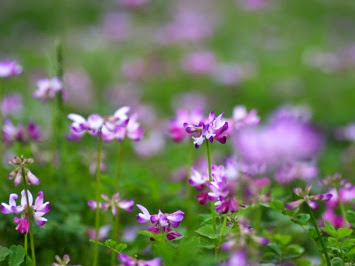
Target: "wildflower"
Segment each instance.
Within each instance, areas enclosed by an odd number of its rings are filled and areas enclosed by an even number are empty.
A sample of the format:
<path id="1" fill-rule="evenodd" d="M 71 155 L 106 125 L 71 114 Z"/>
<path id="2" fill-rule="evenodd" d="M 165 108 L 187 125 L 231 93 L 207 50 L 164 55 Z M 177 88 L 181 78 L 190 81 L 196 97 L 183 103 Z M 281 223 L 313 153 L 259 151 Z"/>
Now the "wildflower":
<path id="1" fill-rule="evenodd" d="M 18 166 L 13 170 L 11 171 L 8 177 L 10 180 L 14 179 L 14 186 L 18 186 L 21 182 L 24 176 L 24 178 L 27 184 L 32 185 L 39 185 L 40 181 L 37 176 L 34 175 L 25 165 L 31 164 L 35 161 L 31 158 L 26 159 L 28 158 L 19 157 L 15 156 L 12 160 L 9 161 L 10 164 Z"/>
<path id="2" fill-rule="evenodd" d="M 4 97 L 1 102 L 0 107 L 0 112 L 1 112 L 3 116 L 14 115 L 12 114 L 20 113 L 22 110 L 23 106 L 22 102 L 22 98 L 20 94 L 14 93 L 15 94 L 10 94 Z"/>
<path id="3" fill-rule="evenodd" d="M 302 198 L 296 201 L 290 202 L 285 205 L 285 208 L 292 210 L 297 208 L 303 204 L 305 201 L 310 208 L 315 209 L 319 206 L 318 205 L 315 201 L 328 201 L 334 196 L 330 193 L 320 194 L 309 196 L 310 191 L 312 187 L 312 185 L 307 185 L 304 191 L 299 187 L 293 189 L 293 192 L 298 196 Z"/>
<path id="4" fill-rule="evenodd" d="M 172 140 L 176 142 L 180 142 L 184 139 L 187 134 L 185 129 L 184 127 L 184 123 L 197 124 L 202 120 L 202 110 L 198 108 L 194 109 L 189 112 L 182 109 L 178 109 L 176 112 L 176 118 L 170 121 L 169 128 L 169 130 Z"/>
<path id="5" fill-rule="evenodd" d="M 70 127 L 71 127 L 72 134 L 73 133 L 78 136 L 82 136 L 83 135 L 87 132 L 93 136 L 97 136 L 102 127 L 104 122 L 103 118 L 99 115 L 97 114 L 93 114 L 88 117 L 88 119 L 86 119 L 82 116 L 77 114 L 70 114 L 69 113 L 68 118 L 73 121 Z"/>
<path id="6" fill-rule="evenodd" d="M 235 252 L 231 255 L 231 256 L 227 261 L 222 263 L 221 266 L 250 266 L 253 264 L 250 264 L 247 258 L 248 257 L 245 251 L 244 250 L 240 250 Z"/>
<path id="7" fill-rule="evenodd" d="M 305 180 L 309 180 L 312 179 L 317 176 L 318 172 L 318 169 L 314 162 L 303 162 L 293 161 L 295 162 L 290 162 L 282 164 L 275 174 L 275 179 L 281 184 L 286 184 L 297 178 Z"/>
<path id="8" fill-rule="evenodd" d="M 68 265 L 69 261 L 70 263 L 70 258 L 68 254 L 66 254 L 62 257 L 64 258 L 62 259 L 57 255 L 55 256 L 56 262 L 52 263 L 52 266 L 64 266 Z"/>
<path id="9" fill-rule="evenodd" d="M 15 217 L 13 221 L 17 224 L 16 229 L 23 234 L 27 234 L 29 229 L 29 218 L 32 214 L 35 221 L 38 226 L 43 226 L 48 220 L 42 216 L 49 212 L 49 202 L 43 203 L 43 192 L 41 191 L 39 192 L 33 206 L 33 197 L 29 190 L 27 191 L 28 197 L 28 206 L 27 204 L 26 195 L 26 191 L 22 189 L 21 196 L 21 201 L 20 205 L 16 205 L 16 201 L 18 197 L 16 193 L 10 194 L 9 200 L 9 204 L 3 203 L 1 205 L 1 212 L 5 214 L 13 214 L 17 215 L 21 214 L 21 218 Z"/>
<path id="10" fill-rule="evenodd" d="M 334 208 L 328 205 L 327 206 L 322 216 L 322 220 L 330 222 L 334 226 L 337 228 L 344 227 L 346 223 L 346 222 L 342 216 L 339 216 L 335 214 Z"/>
<path id="11" fill-rule="evenodd" d="M 138 223 L 145 223 L 149 221 L 152 225 L 152 227 L 149 227 L 147 230 L 156 234 L 161 233 L 165 233 L 168 240 L 173 240 L 178 237 L 182 237 L 182 234 L 178 232 L 172 230 L 170 227 L 177 228 L 184 217 L 184 213 L 180 210 L 175 212 L 171 214 L 163 213 L 159 210 L 158 214 L 150 215 L 149 211 L 145 207 L 141 205 L 137 204 L 137 207 L 143 212 L 136 215 Z"/>
<path id="12" fill-rule="evenodd" d="M 244 126 L 251 126 L 259 124 L 260 120 L 255 109 L 253 109 L 248 113 L 245 107 L 246 106 L 236 106 L 233 110 L 233 115 L 232 122 L 235 129 L 239 129 Z"/>
<path id="13" fill-rule="evenodd" d="M 122 264 L 119 264 L 119 266 L 160 266 L 161 264 L 161 259 L 159 258 L 155 258 L 151 260 L 138 260 L 123 253 L 119 253 L 121 254 L 118 254 L 117 258 L 123 262 Z"/>
<path id="14" fill-rule="evenodd" d="M 101 208 L 105 211 L 106 211 L 110 208 L 111 208 L 112 214 L 115 216 L 118 212 L 117 208 L 120 208 L 125 210 L 129 212 L 133 210 L 134 201 L 132 200 L 121 200 L 120 196 L 118 192 L 117 192 L 113 194 L 112 198 L 109 198 L 106 194 L 102 194 L 101 196 L 104 200 L 106 202 L 101 203 L 97 203 L 97 202 L 92 200 L 88 201 L 88 204 L 91 209 L 94 210 L 97 208 Z"/>
<path id="15" fill-rule="evenodd" d="M 28 123 L 26 127 L 25 128 L 22 124 L 18 124 L 16 127 L 9 119 L 5 119 L 4 124 L 2 130 L 2 138 L 5 143 L 10 144 L 16 141 L 24 143 L 30 142 L 28 141 L 32 140 L 37 141 L 41 138 L 41 134 L 40 129 L 36 124 L 31 121 Z"/>
<path id="16" fill-rule="evenodd" d="M 197 124 L 184 123 L 184 126 L 187 133 L 191 135 L 194 142 L 196 148 L 198 148 L 206 139 L 212 143 L 215 138 L 218 141 L 222 144 L 226 144 L 227 137 L 223 134 L 228 128 L 228 122 L 223 120 L 223 113 L 216 118 L 214 112 L 211 112 L 208 117 L 205 121 L 201 121 Z"/>
<path id="17" fill-rule="evenodd" d="M 158 129 L 151 131 L 148 136 L 139 142 L 134 143 L 134 149 L 137 154 L 144 157 L 154 156 L 155 155 L 162 151 L 165 145 L 165 141 L 164 134 Z"/>
<path id="18" fill-rule="evenodd" d="M 100 227 L 98 232 L 98 236 L 97 240 L 101 241 L 102 240 L 106 239 L 108 236 L 108 234 L 111 229 L 111 225 L 105 225 L 101 227 Z M 90 239 L 96 240 L 96 232 L 94 228 L 89 228 L 91 227 L 87 228 L 87 233 Z"/>
<path id="19" fill-rule="evenodd" d="M 51 79 L 43 79 L 38 81 L 37 84 L 37 90 L 33 93 L 33 97 L 36 99 L 41 99 L 45 101 L 49 99 L 53 99 L 56 95 L 58 93 L 62 91 L 63 90 L 63 86 L 62 81 L 57 77 L 55 77 Z"/>
<path id="20" fill-rule="evenodd" d="M 189 54 L 185 57 L 182 64 L 182 68 L 188 73 L 198 75 L 202 75 L 209 74 L 213 72 L 216 66 L 216 60 L 215 56 L 212 52 L 208 51 L 198 51 Z"/>
<path id="21" fill-rule="evenodd" d="M 0 61 L 0 78 L 7 78 L 20 75 L 22 72 L 22 67 L 14 60 L 2 60 L 4 61 Z"/>
<path id="22" fill-rule="evenodd" d="M 234 195 L 235 186 L 235 182 L 228 182 L 227 178 L 226 178 L 223 166 L 212 165 L 212 169 L 211 173 L 212 177 L 212 182 L 208 183 L 207 185 L 210 190 L 208 193 L 208 197 L 211 201 L 215 201 L 216 211 L 222 213 L 227 213 L 228 211 L 232 212 L 236 212 L 238 209 L 238 203 Z"/>

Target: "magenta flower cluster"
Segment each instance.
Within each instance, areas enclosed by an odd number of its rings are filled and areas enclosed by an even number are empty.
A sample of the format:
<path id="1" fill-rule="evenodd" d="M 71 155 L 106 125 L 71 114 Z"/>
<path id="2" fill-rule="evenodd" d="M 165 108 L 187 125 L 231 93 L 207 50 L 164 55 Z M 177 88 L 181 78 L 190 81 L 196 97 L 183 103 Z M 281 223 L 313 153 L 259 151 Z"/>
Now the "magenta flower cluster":
<path id="1" fill-rule="evenodd" d="M 182 234 L 178 232 L 173 230 L 172 228 L 177 228 L 184 217 L 184 213 L 180 210 L 170 214 L 166 213 L 163 213 L 159 210 L 158 214 L 151 215 L 147 209 L 143 206 L 137 203 L 137 207 L 143 212 L 136 215 L 138 223 L 145 223 L 149 222 L 152 226 L 147 229 L 150 232 L 157 234 L 162 233 L 166 234 L 166 240 L 173 240 L 177 238 L 182 236 Z"/>

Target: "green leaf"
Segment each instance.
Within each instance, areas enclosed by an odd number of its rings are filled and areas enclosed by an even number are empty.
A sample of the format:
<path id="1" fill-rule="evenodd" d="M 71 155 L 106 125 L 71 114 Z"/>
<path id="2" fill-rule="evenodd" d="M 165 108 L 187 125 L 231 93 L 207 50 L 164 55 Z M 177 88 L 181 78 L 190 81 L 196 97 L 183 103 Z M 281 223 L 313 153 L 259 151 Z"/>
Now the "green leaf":
<path id="1" fill-rule="evenodd" d="M 348 228 L 339 228 L 337 231 L 337 235 L 338 239 L 340 239 L 348 236 L 352 234 L 351 233 L 354 231 L 352 229 Z"/>
<path id="2" fill-rule="evenodd" d="M 337 232 L 334 226 L 327 221 L 324 222 L 325 226 L 325 227 L 322 228 L 322 231 L 326 232 L 329 235 L 335 238 L 337 238 Z"/>
<path id="3" fill-rule="evenodd" d="M 199 247 L 209 249 L 214 249 L 216 245 L 216 241 L 212 239 L 206 237 L 200 236 L 199 238 L 198 236 L 198 241 Z"/>
<path id="4" fill-rule="evenodd" d="M 21 265 L 24 261 L 25 254 L 25 250 L 23 246 L 17 245 L 13 245 L 10 247 L 9 262 L 9 266 L 17 266 Z"/>
<path id="5" fill-rule="evenodd" d="M 347 221 L 351 224 L 354 229 L 355 227 L 355 212 L 350 210 L 349 210 L 345 212 L 347 213 L 346 214 L 345 216 Z"/>
<path id="6" fill-rule="evenodd" d="M 302 246 L 295 244 L 291 244 L 286 247 L 284 252 L 283 253 L 287 254 L 282 257 L 286 257 L 284 258 L 289 259 L 293 258 L 298 257 L 303 254 L 305 250 Z"/>
<path id="7" fill-rule="evenodd" d="M 127 245 L 123 243 L 118 243 L 114 240 L 110 239 L 106 240 L 104 243 L 90 239 L 90 242 L 95 244 L 97 243 L 98 245 L 106 247 L 116 252 L 116 253 L 120 253 L 127 248 Z"/>
<path id="8" fill-rule="evenodd" d="M 268 247 L 278 256 L 282 255 L 281 254 L 281 250 L 279 246 L 275 243 L 270 243 L 266 246 Z"/>
<path id="9" fill-rule="evenodd" d="M 214 232 L 213 227 L 210 225 L 205 225 L 201 227 L 194 231 L 198 234 L 205 237 L 212 239 L 216 239 L 218 238 L 218 234 Z"/>
<path id="10" fill-rule="evenodd" d="M 338 247 L 339 242 L 338 241 L 338 240 L 332 237 L 328 237 L 328 241 L 330 245 L 334 247 Z"/>
<path id="11" fill-rule="evenodd" d="M 8 248 L 1 246 L 0 247 L 0 262 L 5 260 L 8 255 L 9 255 L 10 251 Z"/>
<path id="12" fill-rule="evenodd" d="M 283 202 L 278 200 L 273 200 L 275 201 L 271 201 L 269 204 L 269 207 L 273 209 L 279 210 L 280 211 L 284 210 L 284 204 Z"/>
<path id="13" fill-rule="evenodd" d="M 294 216 L 291 220 L 295 223 L 302 225 L 306 225 L 308 222 L 310 218 L 310 215 L 309 214 L 301 213 L 299 215 L 298 213 L 295 217 Z"/>
<path id="14" fill-rule="evenodd" d="M 343 261 L 340 257 L 336 257 L 331 260 L 331 265 L 334 266 L 342 266 L 344 265 Z"/>

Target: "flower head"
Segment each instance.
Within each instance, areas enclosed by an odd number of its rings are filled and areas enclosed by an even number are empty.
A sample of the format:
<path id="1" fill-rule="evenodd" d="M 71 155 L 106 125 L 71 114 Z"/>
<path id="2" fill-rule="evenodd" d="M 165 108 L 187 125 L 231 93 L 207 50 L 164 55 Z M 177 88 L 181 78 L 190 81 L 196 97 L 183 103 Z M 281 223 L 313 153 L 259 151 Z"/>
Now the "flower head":
<path id="1" fill-rule="evenodd" d="M 62 91 L 63 90 L 63 86 L 62 81 L 57 77 L 55 77 L 51 79 L 43 79 L 38 81 L 37 84 L 37 90 L 33 93 L 33 97 L 36 99 L 40 99 L 44 101 L 48 100 L 49 99 L 53 99 L 56 95 L 58 93 Z"/>
<path id="2" fill-rule="evenodd" d="M 9 119 L 5 119 L 4 124 L 2 130 L 2 138 L 5 143 L 10 144 L 16 141 L 24 143 L 30 142 L 28 141 L 32 140 L 37 141 L 41 138 L 41 134 L 40 129 L 35 123 L 31 122 L 28 123 L 26 127 L 25 128 L 22 124 L 18 124 L 16 127 Z"/>
<path id="3" fill-rule="evenodd" d="M 160 266 L 161 264 L 161 259 L 159 258 L 155 258 L 151 260 L 138 260 L 123 253 L 119 253 L 121 254 L 118 254 L 117 258 L 122 261 L 122 264 L 119 264 L 119 266 Z"/>
<path id="4" fill-rule="evenodd" d="M 0 107 L 0 111 L 5 117 L 9 115 L 12 115 L 16 113 L 20 113 L 23 107 L 22 100 L 22 98 L 20 94 L 14 93 L 15 94 L 10 94 L 4 97 L 1 102 Z"/>
<path id="5" fill-rule="evenodd" d="M 303 204 L 305 201 L 310 208 L 315 209 L 319 206 L 318 205 L 315 201 L 328 201 L 334 196 L 330 193 L 320 194 L 310 196 L 309 194 L 311 190 L 312 186 L 310 184 L 306 186 L 305 190 L 303 190 L 299 187 L 294 188 L 293 191 L 296 195 L 300 197 L 301 199 L 291 202 L 287 203 L 285 206 L 286 209 L 292 210 L 297 208 Z"/>
<path id="6" fill-rule="evenodd" d="M 218 141 L 222 144 L 225 144 L 227 137 L 223 134 L 228 128 L 228 122 L 223 120 L 223 113 L 216 118 L 214 112 L 211 112 L 206 120 L 193 124 L 186 122 L 184 124 L 185 129 L 188 134 L 192 136 L 196 148 L 199 148 L 206 139 L 212 143 L 215 138 Z"/>
<path id="7" fill-rule="evenodd" d="M 96 203 L 98 202 L 92 200 L 88 201 L 88 204 L 91 209 L 94 210 L 97 208 L 102 208 L 105 212 L 109 209 L 111 209 L 113 216 L 117 215 L 118 211 L 118 207 L 119 208 L 123 209 L 129 212 L 133 210 L 134 201 L 132 200 L 121 200 L 120 196 L 118 192 L 117 192 L 113 194 L 112 198 L 109 198 L 106 194 L 102 194 L 101 196 L 104 201 L 105 202 L 100 203 Z"/>
<path id="8" fill-rule="evenodd" d="M 55 257 L 56 262 L 52 263 L 52 266 L 64 266 L 68 265 L 69 261 L 70 263 L 70 258 L 68 254 L 66 254 L 62 257 L 64 258 L 60 258 L 57 254 Z"/>
<path id="9" fill-rule="evenodd" d="M 169 128 L 170 135 L 173 141 L 177 142 L 181 142 L 185 138 L 187 134 L 185 129 L 184 127 L 184 123 L 196 124 L 203 119 L 202 118 L 202 110 L 198 108 L 194 109 L 189 112 L 185 110 L 181 109 L 180 109 L 176 111 L 176 117 L 170 121 Z"/>
<path id="10" fill-rule="evenodd" d="M 27 234 L 29 229 L 29 223 L 28 219 L 29 215 L 33 215 L 34 220 L 38 226 L 43 226 L 48 220 L 42 216 L 49 212 L 49 202 L 43 202 L 43 192 L 41 191 L 39 192 L 33 206 L 33 197 L 31 193 L 27 189 L 27 196 L 26 195 L 26 191 L 22 189 L 21 196 L 21 200 L 20 205 L 16 205 L 16 201 L 19 195 L 15 194 L 10 194 L 9 204 L 3 203 L 1 205 L 1 212 L 5 214 L 10 214 L 21 215 L 21 218 L 15 217 L 13 221 L 17 224 L 16 228 L 20 233 Z M 28 196 L 28 205 L 27 202 L 27 198 Z"/>
<path id="11" fill-rule="evenodd" d="M 108 234 L 111 229 L 111 225 L 104 225 L 99 228 L 98 237 L 97 239 L 100 241 L 106 239 L 108 236 Z M 95 228 L 93 228 L 89 227 L 88 229 L 87 227 L 87 233 L 90 239 L 96 240 L 96 232 Z"/>
<path id="12" fill-rule="evenodd" d="M 4 61 L 0 61 L 0 78 L 7 78 L 20 75 L 22 72 L 22 68 L 18 63 L 17 61 L 13 60 L 2 60 Z"/>
<path id="13" fill-rule="evenodd" d="M 163 213 L 159 210 L 158 214 L 150 215 L 149 211 L 143 206 L 137 203 L 137 207 L 143 212 L 138 214 L 137 215 L 137 222 L 142 223 L 150 222 L 152 226 L 147 229 L 149 231 L 157 234 L 160 233 L 165 233 L 168 240 L 173 240 L 178 237 L 180 237 L 183 235 L 181 233 L 172 230 L 170 227 L 177 228 L 184 217 L 184 213 L 180 210 L 170 214 L 166 213 Z"/>
<path id="14" fill-rule="evenodd" d="M 36 176 L 26 167 L 25 166 L 29 164 L 31 164 L 35 161 L 31 158 L 27 158 L 19 157 L 15 156 L 12 160 L 9 161 L 9 165 L 10 164 L 17 166 L 14 170 L 11 171 L 8 177 L 10 180 L 14 179 L 14 185 L 17 186 L 21 183 L 22 179 L 24 178 L 27 184 L 32 185 L 39 185 L 40 181 L 37 176 Z"/>

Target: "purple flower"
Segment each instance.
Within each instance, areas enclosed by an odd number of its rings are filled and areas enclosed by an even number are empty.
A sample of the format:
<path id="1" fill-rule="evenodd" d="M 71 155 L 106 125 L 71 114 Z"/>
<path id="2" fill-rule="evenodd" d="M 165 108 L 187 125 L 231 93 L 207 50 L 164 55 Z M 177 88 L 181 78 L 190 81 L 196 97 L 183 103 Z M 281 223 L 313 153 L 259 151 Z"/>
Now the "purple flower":
<path id="1" fill-rule="evenodd" d="M 123 253 L 119 253 L 121 254 L 118 254 L 117 258 L 122 261 L 122 264 L 119 264 L 119 266 L 160 266 L 161 264 L 161 259 L 159 258 L 155 258 L 151 260 L 138 260 Z"/>
<path id="2" fill-rule="evenodd" d="M 15 194 L 10 194 L 9 200 L 9 204 L 3 203 L 1 205 L 1 212 L 5 214 L 13 214 L 17 215 L 21 214 L 21 218 L 15 217 L 13 221 L 17 224 L 16 229 L 21 233 L 26 234 L 28 233 L 29 225 L 28 216 L 26 215 L 32 214 L 35 221 L 38 226 L 43 226 L 48 220 L 42 216 L 49 212 L 49 202 L 43 202 L 43 192 L 41 191 L 39 192 L 33 206 L 33 197 L 29 190 L 27 191 L 28 195 L 29 205 L 27 205 L 25 190 L 22 190 L 21 195 L 21 204 L 16 206 L 16 201 L 19 195 Z"/>
<path id="3" fill-rule="evenodd" d="M 317 176 L 318 172 L 318 168 L 315 166 L 313 162 L 298 162 L 297 161 L 290 163 L 286 163 L 280 166 L 280 168 L 276 171 L 275 175 L 275 179 L 281 184 L 285 184 L 289 183 L 295 179 L 297 178 L 305 180 L 309 180 L 312 179 Z"/>
<path id="4" fill-rule="evenodd" d="M 101 196 L 104 200 L 105 201 L 101 203 L 97 203 L 97 202 L 92 200 L 88 201 L 88 205 L 93 211 L 97 208 L 102 208 L 105 212 L 109 209 L 111 209 L 112 214 L 115 216 L 118 212 L 117 208 L 120 208 L 125 210 L 129 212 L 133 210 L 134 201 L 132 200 L 121 200 L 120 196 L 118 192 L 117 192 L 113 194 L 112 198 L 109 198 L 106 194 L 102 194 Z"/>
<path id="5" fill-rule="evenodd" d="M 253 265 L 249 263 L 247 259 L 247 255 L 245 251 L 241 250 L 238 251 L 233 253 L 229 259 L 225 262 L 220 265 L 223 266 L 250 266 Z"/>
<path id="6" fill-rule="evenodd" d="M 169 130 L 172 140 L 176 142 L 181 142 L 185 138 L 187 134 L 185 129 L 184 127 L 184 123 L 194 124 L 198 124 L 202 119 L 203 118 L 202 114 L 202 110 L 198 108 L 197 108 L 195 109 L 194 109 L 189 112 L 182 109 L 178 109 L 176 112 L 176 118 L 170 121 L 169 128 Z"/>
<path id="7" fill-rule="evenodd" d="M 1 102 L 0 108 L 1 112 L 5 117 L 9 115 L 13 115 L 22 111 L 23 106 L 22 101 L 22 97 L 20 94 L 14 93 L 15 94 L 10 94 L 3 98 Z"/>
<path id="8" fill-rule="evenodd" d="M 306 186 L 305 190 L 303 190 L 299 187 L 294 188 L 293 191 L 297 196 L 301 197 L 301 199 L 291 202 L 287 203 L 284 207 L 290 210 L 291 210 L 295 209 L 299 207 L 305 202 L 310 208 L 315 209 L 319 206 L 318 205 L 315 201 L 328 201 L 334 196 L 330 193 L 320 194 L 309 196 L 310 191 L 312 187 L 310 184 Z"/>
<path id="9" fill-rule="evenodd" d="M 201 121 L 197 124 L 192 124 L 185 122 L 184 125 L 186 132 L 191 135 L 194 142 L 195 147 L 198 148 L 203 144 L 204 140 L 208 140 L 212 143 L 215 138 L 218 141 L 222 144 L 225 144 L 227 137 L 223 134 L 228 128 L 228 122 L 223 120 L 223 113 L 216 118 L 214 112 L 211 112 L 207 119 L 205 121 Z"/>
<path id="10" fill-rule="evenodd" d="M 343 227 L 345 226 L 345 222 L 342 216 L 337 216 L 335 212 L 333 207 L 327 206 L 327 207 L 322 216 L 322 220 L 330 222 L 334 227 L 338 228 Z"/>
<path id="11" fill-rule="evenodd" d="M 38 81 L 37 84 L 37 90 L 33 93 L 33 97 L 36 99 L 40 99 L 44 101 L 46 101 L 49 99 L 53 99 L 56 95 L 57 93 L 62 91 L 63 90 L 63 86 L 62 81 L 57 77 L 55 77 L 51 79 L 43 79 Z"/>
<path id="12" fill-rule="evenodd" d="M 184 213 L 180 210 L 170 214 L 166 213 L 163 213 L 159 210 L 158 214 L 150 215 L 149 211 L 143 206 L 137 203 L 137 207 L 143 212 L 136 215 L 138 223 L 143 223 L 150 222 L 152 226 L 147 229 L 149 231 L 157 234 L 161 232 L 166 234 L 166 238 L 169 240 L 173 240 L 178 237 L 182 237 L 182 234 L 178 232 L 172 230 L 170 227 L 177 228 L 184 217 Z"/>
<path id="13" fill-rule="evenodd" d="M 211 74 L 215 68 L 216 64 L 216 60 L 214 55 L 212 52 L 208 51 L 198 51 L 187 55 L 184 59 L 182 64 L 182 68 L 188 73 L 196 75 L 204 75 Z"/>
<path id="14" fill-rule="evenodd" d="M 16 141 L 26 143 L 30 141 L 28 140 L 33 140 L 37 141 L 41 138 L 41 133 L 39 127 L 31 121 L 31 123 L 30 121 L 25 129 L 22 124 L 18 124 L 16 127 L 9 119 L 5 119 L 4 124 L 2 130 L 2 139 L 5 143 L 10 144 Z"/>
<path id="15" fill-rule="evenodd" d="M 16 157 L 16 156 L 8 163 L 19 166 L 17 167 L 11 171 L 8 177 L 10 180 L 14 179 L 14 185 L 17 186 L 22 182 L 23 176 L 24 175 L 25 182 L 29 185 L 39 185 L 40 181 L 37 176 L 36 176 L 24 165 L 28 164 L 32 164 L 33 163 L 33 159 L 31 158 L 27 159 L 22 157 Z"/>
<path id="16" fill-rule="evenodd" d="M 68 118 L 73 121 L 71 125 L 71 132 L 78 136 L 82 136 L 83 135 L 87 132 L 93 136 L 97 136 L 102 127 L 104 122 L 103 118 L 99 115 L 97 114 L 93 114 L 89 116 L 87 120 L 82 116 L 77 114 L 68 114 Z"/>
<path id="17" fill-rule="evenodd" d="M 0 78 L 7 78 L 20 75 L 22 72 L 22 67 L 14 60 L 2 60 L 4 61 L 0 61 Z"/>
<path id="18" fill-rule="evenodd" d="M 157 154 L 162 151 L 165 145 L 165 141 L 164 134 L 158 129 L 150 132 L 150 134 L 146 137 L 138 142 L 134 143 L 134 149 L 137 154 L 144 157 L 148 157 L 153 156 Z"/>
<path id="19" fill-rule="evenodd" d="M 132 8 L 137 8 L 145 5 L 149 3 L 151 1 L 149 0 L 119 0 L 120 3 L 124 6 Z"/>
<path id="20" fill-rule="evenodd" d="M 245 106 L 236 106 L 233 110 L 233 116 L 232 121 L 233 119 L 233 125 L 237 130 L 245 126 L 253 126 L 259 124 L 260 120 L 255 109 L 253 109 L 248 113 Z"/>
<path id="21" fill-rule="evenodd" d="M 98 240 L 101 241 L 107 238 L 108 236 L 108 234 L 111 229 L 111 225 L 105 225 L 99 228 L 98 236 Z M 95 228 L 89 228 L 91 227 L 87 228 L 87 233 L 90 239 L 96 240 L 96 232 Z"/>

